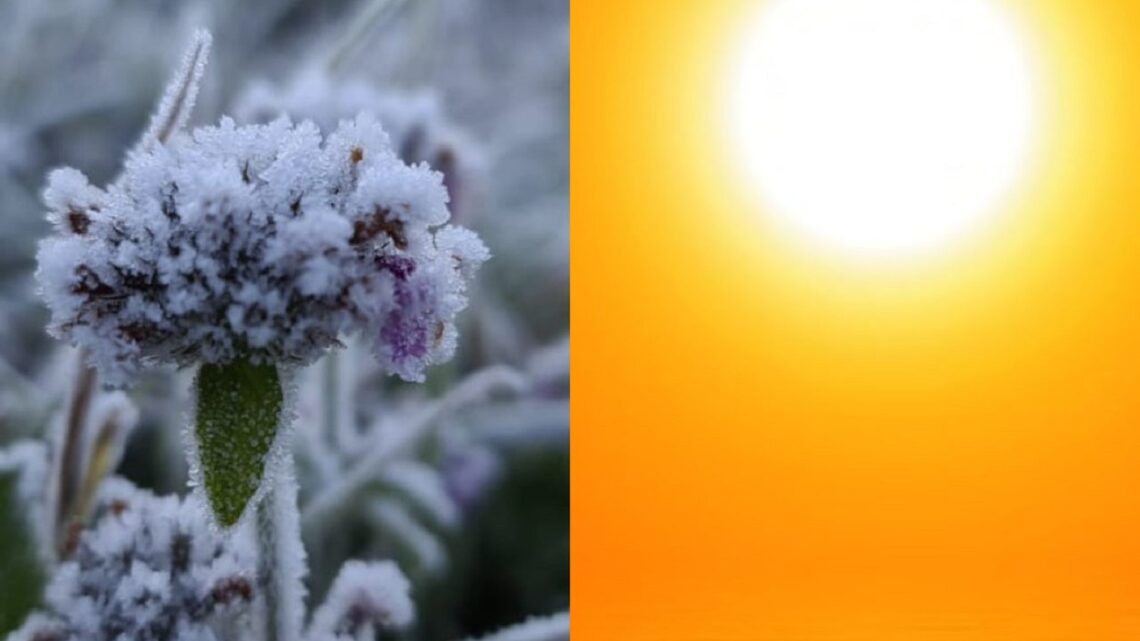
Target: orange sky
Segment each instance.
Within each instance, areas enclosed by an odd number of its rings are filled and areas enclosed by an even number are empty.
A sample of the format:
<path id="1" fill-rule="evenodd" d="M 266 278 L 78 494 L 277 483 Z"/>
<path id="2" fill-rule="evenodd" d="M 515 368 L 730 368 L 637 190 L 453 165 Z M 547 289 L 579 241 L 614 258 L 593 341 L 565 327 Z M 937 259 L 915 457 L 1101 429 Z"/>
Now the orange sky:
<path id="1" fill-rule="evenodd" d="M 572 7 L 572 321 L 574 348 L 572 471 L 572 598 L 576 639 L 900 639 L 1140 640 L 1140 176 L 1140 2 L 1049 0 L 1008 2 L 1031 40 L 1044 75 L 1047 130 L 1022 189 L 987 231 L 936 256 L 893 264 L 858 263 L 805 246 L 774 229 L 741 176 L 724 120 L 725 73 L 738 28 L 760 3 L 744 1 L 574 0 Z"/>

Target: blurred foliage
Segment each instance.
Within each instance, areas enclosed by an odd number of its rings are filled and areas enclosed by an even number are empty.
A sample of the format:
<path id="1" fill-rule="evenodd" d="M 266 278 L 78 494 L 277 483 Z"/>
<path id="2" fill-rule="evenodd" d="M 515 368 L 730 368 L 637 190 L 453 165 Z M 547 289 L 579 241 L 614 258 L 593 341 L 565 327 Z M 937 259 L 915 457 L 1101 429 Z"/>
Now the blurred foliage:
<path id="1" fill-rule="evenodd" d="M 436 641 L 482 635 L 535 614 L 551 613 L 569 608 L 569 453 L 564 448 L 519 451 L 507 456 L 505 473 L 499 483 L 469 516 L 464 535 L 448 541 L 451 563 L 448 572 L 420 583 L 415 599 L 423 613 L 450 612 L 452 617 L 422 616 L 418 620 L 413 638 Z"/>
<path id="2" fill-rule="evenodd" d="M 44 582 L 34 537 L 26 521 L 26 508 L 20 502 L 17 493 L 20 470 L 0 472 L 0 636 L 18 627 L 28 613 L 37 606 L 41 596 Z"/>

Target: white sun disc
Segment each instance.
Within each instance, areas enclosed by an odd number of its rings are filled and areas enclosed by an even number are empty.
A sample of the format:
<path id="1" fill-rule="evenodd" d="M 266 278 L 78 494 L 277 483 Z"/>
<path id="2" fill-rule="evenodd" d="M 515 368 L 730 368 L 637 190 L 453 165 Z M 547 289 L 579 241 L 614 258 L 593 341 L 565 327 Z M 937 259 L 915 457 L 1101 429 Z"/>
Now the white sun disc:
<path id="1" fill-rule="evenodd" d="M 733 131 L 750 175 L 768 209 L 808 235 L 845 250 L 874 254 L 897 254 L 926 250 L 963 235 L 995 210 L 1022 172 L 1035 122 L 1034 87 L 1026 50 L 1010 18 L 989 0 L 773 0 L 764 6 L 743 46 L 733 88 Z"/>

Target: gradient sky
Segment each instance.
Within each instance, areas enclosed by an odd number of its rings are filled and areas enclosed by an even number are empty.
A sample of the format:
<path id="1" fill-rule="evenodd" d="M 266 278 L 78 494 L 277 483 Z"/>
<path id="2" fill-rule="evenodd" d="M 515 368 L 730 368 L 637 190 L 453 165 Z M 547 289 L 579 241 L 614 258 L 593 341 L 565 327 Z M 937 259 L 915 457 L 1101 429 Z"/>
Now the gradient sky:
<path id="1" fill-rule="evenodd" d="M 936 253 L 901 262 L 855 261 L 800 242 L 773 225 L 741 170 L 726 119 L 725 85 L 740 30 L 762 3 L 745 1 L 575 0 L 572 5 L 572 321 L 573 341 L 572 596 L 576 639 L 867 639 L 1119 640 L 1140 637 L 1140 176 L 1140 1 L 1024 0 L 1006 2 L 1032 45 L 1043 75 L 1044 134 L 1021 187 L 985 232 Z"/>

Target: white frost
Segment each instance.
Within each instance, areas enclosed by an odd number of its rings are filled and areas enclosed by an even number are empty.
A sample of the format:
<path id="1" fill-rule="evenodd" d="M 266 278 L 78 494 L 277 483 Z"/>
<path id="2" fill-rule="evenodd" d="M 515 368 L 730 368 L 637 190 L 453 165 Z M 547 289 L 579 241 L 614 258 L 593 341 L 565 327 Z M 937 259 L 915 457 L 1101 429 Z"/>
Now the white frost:
<path id="1" fill-rule="evenodd" d="M 244 610 L 256 594 L 255 554 L 247 530 L 222 537 L 208 527 L 196 507 L 177 497 L 159 497 L 114 478 L 104 484 L 99 501 L 99 517 L 93 528 L 83 533 L 72 559 L 58 567 L 45 591 L 46 611 L 32 616 L 13 639 L 49 638 L 60 641 L 110 641 L 119 639 L 193 641 L 213 639 L 213 623 L 217 617 Z"/>
<path id="2" fill-rule="evenodd" d="M 194 35 L 191 45 L 186 53 L 179 69 L 167 87 L 142 141 L 143 146 L 164 142 L 172 135 L 184 127 L 188 120 L 196 100 L 201 80 L 204 74 L 212 41 L 211 35 L 203 30 L 198 30 Z"/>
<path id="3" fill-rule="evenodd" d="M 411 586 L 408 580 L 396 565 L 389 561 L 365 562 L 353 560 L 345 564 L 332 585 L 324 604 L 315 611 L 307 641 L 348 641 L 361 638 L 374 638 L 375 628 L 389 629 L 407 626 L 414 619 L 414 607 L 410 597 Z"/>
<path id="4" fill-rule="evenodd" d="M 422 381 L 424 367 L 451 357 L 455 341 L 454 316 L 466 305 L 465 282 L 490 254 L 474 234 L 454 228 L 434 229 L 450 218 L 442 175 L 423 164 L 412 166 L 400 161 L 376 119 L 364 115 L 345 121 L 325 139 L 311 122 L 296 124 L 284 117 L 264 125 L 238 126 L 226 117 L 216 126 L 178 132 L 196 90 L 209 40 L 201 35 L 168 92 L 148 138 L 129 155 L 121 178 L 105 188 L 93 187 L 79 171 L 67 167 L 51 172 L 44 200 L 57 233 L 40 244 L 37 277 L 52 316 L 49 332 L 89 351 L 91 361 L 111 384 L 125 384 L 148 365 L 227 362 L 240 356 L 256 361 L 308 365 L 347 334 L 361 332 L 373 340 L 374 352 L 386 370 L 408 380 Z"/>

